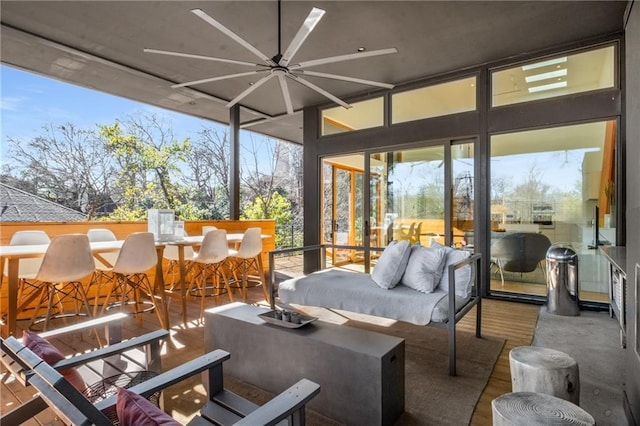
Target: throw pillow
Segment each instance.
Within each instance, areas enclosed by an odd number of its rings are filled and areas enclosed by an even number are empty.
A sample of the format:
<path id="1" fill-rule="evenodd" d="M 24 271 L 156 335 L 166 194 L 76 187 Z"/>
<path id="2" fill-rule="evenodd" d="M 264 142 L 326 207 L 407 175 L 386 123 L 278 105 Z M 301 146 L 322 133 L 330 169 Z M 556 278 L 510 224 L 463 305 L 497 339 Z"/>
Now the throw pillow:
<path id="1" fill-rule="evenodd" d="M 448 291 L 449 271 L 449 266 L 471 256 L 471 252 L 464 250 L 459 250 L 444 246 L 436 242 L 432 242 L 431 247 L 444 249 L 446 253 L 446 258 L 444 264 L 442 275 L 439 286 L 440 290 Z M 455 295 L 462 298 L 466 298 L 470 295 L 471 289 L 474 279 L 474 269 L 471 265 L 467 265 L 456 270 L 455 287 Z"/>
<path id="2" fill-rule="evenodd" d="M 416 243 L 411 250 L 409 259 L 403 277 L 402 275 L 401 283 L 406 286 L 425 293 L 432 293 L 439 284 L 445 259 L 445 250 L 440 248 L 428 248 Z"/>
<path id="3" fill-rule="evenodd" d="M 388 289 L 395 287 L 400 281 L 405 270 L 411 250 L 410 242 L 406 239 L 401 241 L 393 241 L 387 246 L 378 260 L 371 274 L 371 279 L 378 284 L 381 288 Z"/>
<path id="4" fill-rule="evenodd" d="M 45 362 L 50 365 L 53 365 L 59 361 L 65 359 L 64 355 L 52 344 L 48 341 L 36 334 L 27 330 L 23 330 L 23 344 L 29 349 L 37 355 Z M 59 371 L 73 386 L 81 392 L 87 387 L 80 373 L 74 368 L 70 368 Z"/>
<path id="5" fill-rule="evenodd" d="M 150 402 L 143 397 L 128 390 L 123 388 L 117 388 L 116 408 L 117 414 L 121 426 L 135 426 L 168 425 L 166 426 L 181 425 L 177 422 L 173 418 Z"/>

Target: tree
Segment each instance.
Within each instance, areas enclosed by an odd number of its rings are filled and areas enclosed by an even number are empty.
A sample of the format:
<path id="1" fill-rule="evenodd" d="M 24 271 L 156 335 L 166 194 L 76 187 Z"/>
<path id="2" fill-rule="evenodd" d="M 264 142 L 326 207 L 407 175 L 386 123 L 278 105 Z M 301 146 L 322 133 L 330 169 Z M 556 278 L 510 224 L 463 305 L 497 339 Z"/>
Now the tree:
<path id="1" fill-rule="evenodd" d="M 186 159 L 186 164 L 190 171 L 190 175 L 182 177 L 184 185 L 194 187 L 195 191 L 193 201 L 202 208 L 208 210 L 208 218 L 221 219 L 229 217 L 230 207 L 230 190 L 229 186 L 230 172 L 230 144 L 227 131 L 214 128 L 203 127 L 197 134 L 196 138 L 192 140 L 192 149 Z"/>
<path id="2" fill-rule="evenodd" d="M 100 135 L 104 137 L 107 149 L 120 166 L 120 174 L 115 186 L 120 190 L 117 210 L 111 218 L 143 219 L 148 208 L 166 208 L 176 210 L 179 216 L 185 218 L 200 217 L 203 213 L 189 203 L 188 189 L 177 184 L 177 178 L 182 172 L 178 164 L 187 160 L 191 145 L 189 139 L 176 140 L 171 124 L 161 119 L 156 114 L 141 114 L 143 115 L 130 116 L 124 121 L 117 120 L 114 125 L 100 125 Z"/>
<path id="3" fill-rule="evenodd" d="M 22 183 L 23 188 L 30 187 L 30 192 L 87 214 L 89 219 L 103 214 L 113 208 L 111 200 L 111 189 L 116 173 L 116 167 L 110 156 L 106 153 L 104 145 L 94 130 L 81 129 L 70 123 L 59 125 L 50 124 L 43 126 L 44 134 L 29 140 L 24 140 L 17 138 L 7 138 L 11 144 L 9 156 L 17 166 L 12 169 L 17 175 L 13 177 Z"/>
<path id="4" fill-rule="evenodd" d="M 270 203 L 268 207 L 264 205 L 264 198 L 257 197 L 246 205 L 241 215 L 243 219 L 274 219 L 277 227 L 281 227 L 291 225 L 292 220 L 291 203 L 284 196 L 275 191 L 270 198 Z M 288 234 L 283 232 L 276 232 L 276 247 L 282 247 Z"/>

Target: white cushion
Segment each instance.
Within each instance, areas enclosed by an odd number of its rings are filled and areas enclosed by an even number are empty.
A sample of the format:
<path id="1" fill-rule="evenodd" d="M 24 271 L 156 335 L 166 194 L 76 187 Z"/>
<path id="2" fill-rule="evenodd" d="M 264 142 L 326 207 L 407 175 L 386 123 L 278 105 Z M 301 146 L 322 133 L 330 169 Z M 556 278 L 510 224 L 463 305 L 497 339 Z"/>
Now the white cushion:
<path id="1" fill-rule="evenodd" d="M 403 277 L 402 275 L 401 283 L 406 286 L 425 293 L 431 293 L 438 287 L 442 274 L 442 270 L 446 256 L 445 248 L 428 248 L 416 243 L 411 250 L 409 259 Z"/>
<path id="2" fill-rule="evenodd" d="M 405 270 L 411 250 L 410 242 L 406 239 L 401 241 L 393 241 L 387 246 L 378 260 L 371 274 L 371 279 L 382 288 L 389 289 L 395 287 L 400 281 Z"/>
<path id="3" fill-rule="evenodd" d="M 448 267 L 452 264 L 456 263 L 471 256 L 471 252 L 464 250 L 459 250 L 444 246 L 434 241 L 431 245 L 432 248 L 443 248 L 446 252 L 446 257 L 439 286 L 440 289 L 448 292 L 449 271 Z M 467 298 L 470 294 L 474 278 L 474 270 L 473 265 L 469 264 L 456 270 L 455 287 L 455 294 L 462 298 Z"/>

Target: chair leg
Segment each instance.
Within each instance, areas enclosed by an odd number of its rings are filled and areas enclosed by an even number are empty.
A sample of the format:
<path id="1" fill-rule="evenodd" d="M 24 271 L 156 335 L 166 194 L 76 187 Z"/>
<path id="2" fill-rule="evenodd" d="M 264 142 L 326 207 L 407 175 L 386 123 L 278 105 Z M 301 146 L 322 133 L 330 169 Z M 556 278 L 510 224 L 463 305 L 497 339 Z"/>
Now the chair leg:
<path id="1" fill-rule="evenodd" d="M 264 296 L 265 296 L 265 301 L 270 304 L 270 298 L 268 294 L 268 291 L 263 267 L 262 256 L 259 254 L 256 258 L 256 262 L 257 270 Z"/>

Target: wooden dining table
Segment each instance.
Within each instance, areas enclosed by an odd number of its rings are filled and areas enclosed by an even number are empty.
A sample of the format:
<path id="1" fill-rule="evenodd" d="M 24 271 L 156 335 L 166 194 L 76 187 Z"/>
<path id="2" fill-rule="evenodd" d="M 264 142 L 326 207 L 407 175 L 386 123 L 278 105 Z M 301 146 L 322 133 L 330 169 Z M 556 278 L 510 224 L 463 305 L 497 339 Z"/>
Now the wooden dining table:
<path id="1" fill-rule="evenodd" d="M 180 280 L 180 294 L 183 322 L 186 326 L 187 322 L 187 311 L 186 307 L 187 299 L 187 287 L 186 278 L 187 270 L 184 255 L 184 248 L 188 246 L 195 247 L 201 245 L 204 238 L 203 234 L 198 236 L 188 236 L 176 241 L 168 241 L 163 244 L 174 246 L 178 247 L 179 282 Z M 227 242 L 231 245 L 237 247 L 241 242 L 244 235 L 243 233 L 227 233 Z M 265 234 L 261 234 L 262 240 L 273 237 L 271 235 Z"/>
<path id="2" fill-rule="evenodd" d="M 4 265 L 5 259 L 8 263 L 7 292 L 6 327 L 5 337 L 16 333 L 17 310 L 18 304 L 19 272 L 19 267 L 20 259 L 43 257 L 49 245 L 43 244 L 41 245 L 6 245 L 0 246 L 0 265 Z M 90 242 L 90 246 L 94 257 L 107 266 L 113 266 L 100 254 L 119 251 L 124 242 L 124 240 L 112 241 Z M 158 262 L 156 268 L 156 279 L 155 288 L 160 290 L 164 289 L 162 264 L 161 260 L 165 245 L 162 242 L 155 245 L 158 252 Z M 163 328 L 169 329 L 168 312 L 164 303 L 165 308 L 162 314 L 164 321 Z M 163 292 L 158 292 L 164 302 Z"/>

